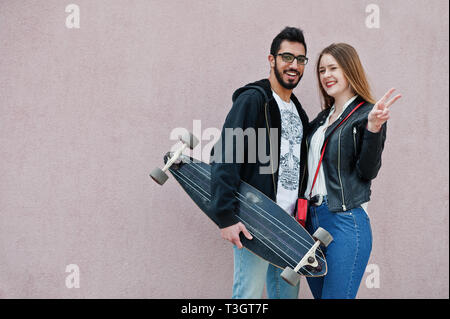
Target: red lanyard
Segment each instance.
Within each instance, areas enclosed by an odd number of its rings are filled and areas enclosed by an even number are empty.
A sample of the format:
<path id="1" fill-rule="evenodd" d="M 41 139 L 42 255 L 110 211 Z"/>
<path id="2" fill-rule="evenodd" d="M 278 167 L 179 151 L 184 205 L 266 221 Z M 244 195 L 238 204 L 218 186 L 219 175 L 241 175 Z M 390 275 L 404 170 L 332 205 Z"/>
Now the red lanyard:
<path id="1" fill-rule="evenodd" d="M 356 106 L 339 124 L 335 127 L 325 142 L 322 149 L 321 155 L 316 172 L 314 178 L 313 182 L 309 196 L 309 198 L 311 198 L 312 192 L 313 189 L 318 175 L 321 163 L 322 162 L 326 146 L 330 137 L 332 133 L 348 119 L 364 102 L 362 102 Z"/>

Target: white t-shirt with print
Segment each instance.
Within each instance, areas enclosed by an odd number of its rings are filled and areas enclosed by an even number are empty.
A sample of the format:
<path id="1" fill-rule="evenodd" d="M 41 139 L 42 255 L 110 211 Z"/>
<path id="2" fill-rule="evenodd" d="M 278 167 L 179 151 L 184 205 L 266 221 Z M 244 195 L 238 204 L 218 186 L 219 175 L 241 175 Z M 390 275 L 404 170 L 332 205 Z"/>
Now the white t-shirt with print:
<path id="1" fill-rule="evenodd" d="M 301 144 L 303 136 L 303 126 L 294 103 L 291 100 L 288 102 L 283 101 L 276 93 L 272 91 L 275 99 L 278 105 L 281 117 L 281 133 L 280 158 L 278 180 L 276 200 L 277 204 L 285 210 L 288 214 L 293 215 L 298 196 L 300 161 L 300 156 Z"/>

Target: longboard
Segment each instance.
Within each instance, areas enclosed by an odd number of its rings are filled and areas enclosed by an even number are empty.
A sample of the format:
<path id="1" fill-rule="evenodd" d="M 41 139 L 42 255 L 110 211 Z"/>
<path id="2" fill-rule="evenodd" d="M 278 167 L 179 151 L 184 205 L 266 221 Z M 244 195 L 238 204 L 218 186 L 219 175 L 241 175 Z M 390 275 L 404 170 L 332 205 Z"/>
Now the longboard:
<path id="1" fill-rule="evenodd" d="M 331 234 L 320 228 L 312 237 L 302 225 L 264 194 L 244 181 L 241 181 L 239 188 L 235 195 L 239 203 L 237 208 L 236 215 L 239 221 L 241 221 L 252 235 L 253 239 L 249 241 L 241 232 L 241 242 L 245 248 L 272 264 L 284 270 L 282 274 L 283 279 L 294 285 L 298 282 L 298 275 L 313 277 L 324 276 L 327 272 L 327 265 L 325 257 L 319 245 L 327 246 L 332 240 Z M 164 172 L 168 170 L 189 196 L 196 204 L 214 223 L 218 224 L 217 218 L 210 209 L 211 197 L 210 187 L 211 183 L 211 166 L 203 162 L 196 160 L 179 152 L 167 153 L 164 157 L 165 166 L 163 170 L 157 168 L 149 175 L 161 185 L 168 179 Z M 189 137 L 184 139 L 191 149 L 189 143 Z M 187 148 L 184 144 L 182 150 Z"/>

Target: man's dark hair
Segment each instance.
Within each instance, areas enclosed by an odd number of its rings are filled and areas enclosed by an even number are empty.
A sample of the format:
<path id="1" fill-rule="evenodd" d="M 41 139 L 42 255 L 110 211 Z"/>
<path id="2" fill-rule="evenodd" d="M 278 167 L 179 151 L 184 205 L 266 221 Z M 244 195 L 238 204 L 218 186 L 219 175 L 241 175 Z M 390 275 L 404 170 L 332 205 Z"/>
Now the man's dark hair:
<path id="1" fill-rule="evenodd" d="M 274 56 L 277 54 L 280 48 L 282 41 L 286 40 L 292 42 L 297 42 L 303 44 L 305 48 L 305 55 L 307 51 L 307 47 L 304 38 L 303 32 L 301 29 L 293 27 L 285 27 L 273 40 L 270 51 L 270 54 Z"/>

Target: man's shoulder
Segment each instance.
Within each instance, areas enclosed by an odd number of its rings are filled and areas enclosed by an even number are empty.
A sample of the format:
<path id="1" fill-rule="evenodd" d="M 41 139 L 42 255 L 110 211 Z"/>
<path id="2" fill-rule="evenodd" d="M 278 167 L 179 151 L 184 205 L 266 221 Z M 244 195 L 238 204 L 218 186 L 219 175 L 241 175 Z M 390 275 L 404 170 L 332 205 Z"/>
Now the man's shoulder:
<path id="1" fill-rule="evenodd" d="M 247 88 L 241 92 L 238 96 L 236 96 L 233 102 L 233 108 L 246 108 L 250 111 L 254 112 L 255 111 L 261 111 L 263 108 L 266 100 L 262 93 L 258 89 L 254 88 Z"/>
<path id="2" fill-rule="evenodd" d="M 272 98 L 272 94 L 270 84 L 266 78 L 261 80 L 249 83 L 237 89 L 233 94 L 232 99 L 234 103 L 238 98 L 242 97 L 247 98 L 258 100 L 267 101 Z"/>
<path id="3" fill-rule="evenodd" d="M 246 90 L 241 92 L 237 98 L 236 97 L 236 101 L 241 100 L 248 100 L 262 102 L 264 101 L 264 98 L 262 94 L 258 89 L 254 88 L 246 88 Z"/>

